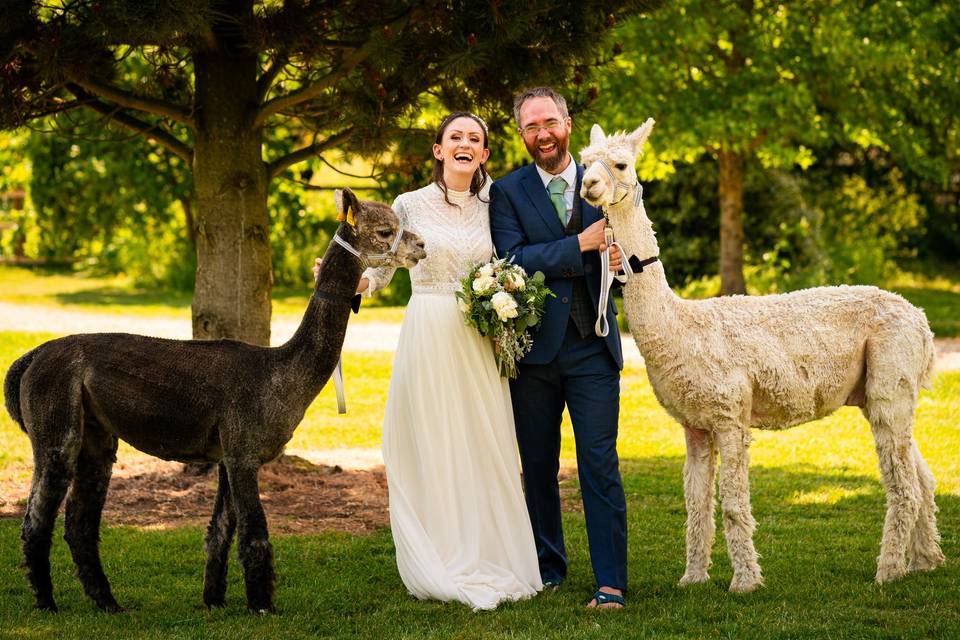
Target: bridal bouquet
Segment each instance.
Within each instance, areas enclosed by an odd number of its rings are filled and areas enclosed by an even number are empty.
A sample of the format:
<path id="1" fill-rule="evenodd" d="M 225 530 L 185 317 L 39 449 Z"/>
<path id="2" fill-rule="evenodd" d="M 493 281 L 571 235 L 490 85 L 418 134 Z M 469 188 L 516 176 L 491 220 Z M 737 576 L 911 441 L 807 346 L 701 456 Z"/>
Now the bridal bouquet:
<path id="1" fill-rule="evenodd" d="M 540 271 L 528 277 L 523 268 L 504 258 L 474 266 L 462 281 L 462 289 L 456 293 L 458 304 L 465 317 L 466 324 L 475 328 L 483 336 L 491 336 L 500 375 L 504 377 L 515 378 L 517 374 L 516 362 L 532 348 L 530 330 L 539 324 L 543 315 L 546 297 L 555 295 L 544 284 L 545 276 Z"/>

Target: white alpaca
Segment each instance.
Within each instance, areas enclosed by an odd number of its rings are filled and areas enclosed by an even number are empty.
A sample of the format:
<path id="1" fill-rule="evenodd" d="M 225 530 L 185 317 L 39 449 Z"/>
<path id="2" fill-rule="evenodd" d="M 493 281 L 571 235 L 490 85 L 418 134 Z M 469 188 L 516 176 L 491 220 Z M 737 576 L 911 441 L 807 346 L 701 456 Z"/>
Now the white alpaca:
<path id="1" fill-rule="evenodd" d="M 729 590 L 747 593 L 764 583 L 752 538 L 756 523 L 751 512 L 748 479 L 749 428 L 782 429 L 826 416 L 844 405 L 859 406 L 872 427 L 882 479 L 888 498 L 876 579 L 881 584 L 913 571 L 929 571 L 944 563 L 935 519 L 934 478 L 911 436 L 919 388 L 929 388 L 934 358 L 933 338 L 924 313 L 896 294 L 868 286 L 819 287 L 785 294 L 753 297 L 736 296 L 690 301 L 679 298 L 669 289 L 661 262 L 652 261 L 624 284 L 624 302 L 632 333 L 645 360 L 649 380 L 661 405 L 684 426 L 687 451 L 683 483 L 687 513 L 687 563 L 680 585 L 707 581 L 715 529 L 713 516 L 716 454 L 721 455 L 720 492 L 725 536 L 734 574 Z M 595 206 L 603 206 L 626 258 L 648 259 L 660 255 L 654 232 L 643 206 L 635 171 L 636 158 L 653 128 L 653 118 L 634 131 L 606 136 L 597 124 L 592 128 L 589 146 L 580 153 L 586 168 L 580 196 Z"/>

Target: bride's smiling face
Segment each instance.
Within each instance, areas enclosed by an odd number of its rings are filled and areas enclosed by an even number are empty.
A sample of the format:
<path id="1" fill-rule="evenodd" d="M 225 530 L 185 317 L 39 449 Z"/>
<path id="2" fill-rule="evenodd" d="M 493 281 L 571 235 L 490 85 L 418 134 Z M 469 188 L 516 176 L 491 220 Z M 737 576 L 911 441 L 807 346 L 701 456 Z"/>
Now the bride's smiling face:
<path id="1" fill-rule="evenodd" d="M 467 117 L 461 117 L 453 120 L 449 123 L 443 133 L 441 142 L 433 146 L 434 157 L 442 163 L 445 177 L 472 177 L 481 163 L 485 163 L 489 155 L 489 149 L 485 148 L 485 134 L 480 124 L 471 118 Z"/>

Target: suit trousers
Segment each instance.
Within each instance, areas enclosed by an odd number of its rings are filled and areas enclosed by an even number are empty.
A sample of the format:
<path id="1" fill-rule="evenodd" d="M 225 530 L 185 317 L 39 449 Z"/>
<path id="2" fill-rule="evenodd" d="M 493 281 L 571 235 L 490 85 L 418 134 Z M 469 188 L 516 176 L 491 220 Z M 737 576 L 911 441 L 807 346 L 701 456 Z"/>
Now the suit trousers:
<path id="1" fill-rule="evenodd" d="M 561 423 L 564 406 L 568 408 L 574 432 L 578 470 L 584 508 L 591 561 L 598 585 L 627 589 L 627 551 L 626 506 L 616 447 L 619 411 L 620 372 L 603 339 L 591 334 L 583 338 L 570 320 L 558 355 L 547 365 L 518 365 L 518 377 L 510 382 L 513 408 L 523 475 L 524 493 L 536 543 L 541 576 L 544 582 L 564 580 L 567 572 L 567 559 L 562 528 L 560 495 L 558 483 Z"/>

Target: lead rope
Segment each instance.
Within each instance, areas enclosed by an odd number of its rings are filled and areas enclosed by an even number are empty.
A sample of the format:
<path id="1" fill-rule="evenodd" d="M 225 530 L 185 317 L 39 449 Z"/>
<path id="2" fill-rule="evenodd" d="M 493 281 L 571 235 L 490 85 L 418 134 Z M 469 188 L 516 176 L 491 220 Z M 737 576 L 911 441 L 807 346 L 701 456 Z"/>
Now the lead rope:
<path id="1" fill-rule="evenodd" d="M 601 213 L 606 221 L 604 230 L 606 249 L 601 254 L 601 285 L 598 306 L 598 316 L 595 326 L 595 334 L 600 337 L 606 337 L 609 333 L 609 322 L 605 316 L 614 279 L 625 284 L 634 273 L 621 246 L 616 241 L 606 213 L 601 208 Z M 634 190 L 634 207 L 638 206 L 642 198 L 642 186 L 637 182 L 631 185 L 618 180 L 608 165 L 602 160 L 596 161 L 605 169 L 615 184 L 614 195 L 616 195 L 616 189 L 623 188 L 625 192 L 621 199 L 612 204 L 617 204 L 623 200 L 630 194 L 630 190 Z M 609 269 L 610 253 L 614 246 L 620 251 L 623 275 L 614 275 Z"/>
<path id="2" fill-rule="evenodd" d="M 601 254 L 601 282 L 598 306 L 598 316 L 595 326 L 595 334 L 600 337 L 606 337 L 609 332 L 609 323 L 607 319 L 606 312 L 612 287 L 615 280 L 625 283 L 633 273 L 629 262 L 624 259 L 624 253 L 622 248 L 615 240 L 613 231 L 607 222 L 604 229 L 606 248 Z M 609 270 L 610 258 L 610 253 L 613 247 L 617 248 L 621 255 L 623 275 L 615 275 Z"/>
<path id="3" fill-rule="evenodd" d="M 346 412 L 345 390 L 342 367 L 342 352 L 341 355 L 334 370 L 333 375 L 335 389 L 338 408 L 338 414 L 345 414 Z"/>

